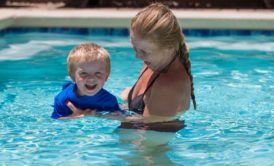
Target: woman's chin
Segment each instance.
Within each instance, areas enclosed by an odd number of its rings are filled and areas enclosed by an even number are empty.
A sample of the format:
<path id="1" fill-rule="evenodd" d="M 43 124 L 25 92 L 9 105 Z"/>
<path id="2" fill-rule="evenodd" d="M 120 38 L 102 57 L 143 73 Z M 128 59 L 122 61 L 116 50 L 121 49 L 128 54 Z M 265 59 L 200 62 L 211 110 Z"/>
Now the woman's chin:
<path id="1" fill-rule="evenodd" d="M 150 66 L 146 66 L 153 71 L 161 71 L 159 68 L 151 65 Z"/>
<path id="2" fill-rule="evenodd" d="M 149 69 L 154 70 L 155 70 L 154 66 L 152 65 L 150 64 L 152 63 L 147 64 L 146 62 L 145 64 Z"/>

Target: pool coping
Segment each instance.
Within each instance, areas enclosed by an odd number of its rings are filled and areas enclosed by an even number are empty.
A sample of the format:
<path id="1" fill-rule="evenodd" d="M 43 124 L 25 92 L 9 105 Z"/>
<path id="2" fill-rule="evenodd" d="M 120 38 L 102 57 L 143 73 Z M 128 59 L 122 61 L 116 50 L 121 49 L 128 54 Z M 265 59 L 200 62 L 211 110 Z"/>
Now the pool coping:
<path id="1" fill-rule="evenodd" d="M 88 28 L 96 27 L 97 28 L 127 28 L 130 24 L 130 19 L 141 9 L 116 9 L 112 8 L 94 9 L 50 9 L 28 8 L 0 8 L 0 29 L 4 29 L 10 27 L 65 27 Z M 241 10 L 219 9 L 173 9 L 183 29 L 233 29 L 263 30 L 274 30 L 274 10 Z"/>

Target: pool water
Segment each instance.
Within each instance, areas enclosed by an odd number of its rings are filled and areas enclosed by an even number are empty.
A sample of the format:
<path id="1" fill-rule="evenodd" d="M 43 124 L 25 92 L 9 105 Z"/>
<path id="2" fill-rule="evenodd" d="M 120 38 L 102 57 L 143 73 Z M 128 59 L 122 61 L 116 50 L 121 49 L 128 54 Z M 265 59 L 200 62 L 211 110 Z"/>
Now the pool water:
<path id="1" fill-rule="evenodd" d="M 164 145 L 155 145 L 149 144 L 152 135 L 159 139 L 171 133 L 145 132 L 134 130 L 117 132 L 118 121 L 102 119 L 91 117 L 67 121 L 52 120 L 50 116 L 52 111 L 53 98 L 60 90 L 63 83 L 68 79 L 66 68 L 66 58 L 68 53 L 74 46 L 84 42 L 95 42 L 105 47 L 111 53 L 111 74 L 105 88 L 117 96 L 126 87 L 133 85 L 137 78 L 142 65 L 141 61 L 136 59 L 127 36 L 108 36 L 74 35 L 51 33 L 31 32 L 27 33 L 2 35 L 0 39 L 0 129 L 0 164 L 5 165 L 261 165 L 274 165 L 274 119 L 274 36 L 255 35 L 249 36 L 239 36 L 235 35 L 225 36 L 204 37 L 186 36 L 191 53 L 192 69 L 194 78 L 195 92 L 198 108 L 195 112 L 193 108 L 180 118 L 186 121 L 187 127 L 178 132 Z M 137 140 L 146 140 L 147 145 Z M 127 137 L 127 141 L 122 141 Z"/>

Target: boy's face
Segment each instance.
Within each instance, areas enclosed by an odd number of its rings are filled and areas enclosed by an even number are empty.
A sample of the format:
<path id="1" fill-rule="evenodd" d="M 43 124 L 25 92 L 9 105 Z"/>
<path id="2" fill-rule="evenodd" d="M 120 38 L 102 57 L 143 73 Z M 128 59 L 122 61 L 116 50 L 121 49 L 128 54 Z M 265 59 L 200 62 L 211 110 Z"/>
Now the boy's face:
<path id="1" fill-rule="evenodd" d="M 107 79 L 107 75 L 106 68 L 104 60 L 98 60 L 96 61 L 80 63 L 77 65 L 75 73 L 75 84 L 76 82 L 78 88 L 77 90 L 77 94 L 80 96 L 92 96 L 94 95 L 101 90 L 104 85 L 104 84 Z"/>

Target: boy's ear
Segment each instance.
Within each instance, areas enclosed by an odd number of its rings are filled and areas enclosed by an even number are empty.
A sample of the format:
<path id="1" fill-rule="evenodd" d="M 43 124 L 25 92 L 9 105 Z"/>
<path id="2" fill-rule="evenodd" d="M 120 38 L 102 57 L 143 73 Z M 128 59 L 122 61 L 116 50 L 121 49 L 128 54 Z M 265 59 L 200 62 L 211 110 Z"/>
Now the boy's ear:
<path id="1" fill-rule="evenodd" d="M 72 81 L 75 82 L 75 77 L 74 73 L 69 73 L 69 75 Z"/>
<path id="2" fill-rule="evenodd" d="M 110 73 L 108 72 L 106 72 L 105 81 L 107 81 L 109 77 Z"/>
<path id="3" fill-rule="evenodd" d="M 106 82 L 108 79 L 109 75 L 106 75 L 105 80 Z"/>

